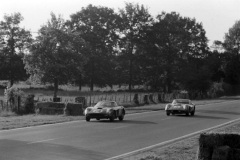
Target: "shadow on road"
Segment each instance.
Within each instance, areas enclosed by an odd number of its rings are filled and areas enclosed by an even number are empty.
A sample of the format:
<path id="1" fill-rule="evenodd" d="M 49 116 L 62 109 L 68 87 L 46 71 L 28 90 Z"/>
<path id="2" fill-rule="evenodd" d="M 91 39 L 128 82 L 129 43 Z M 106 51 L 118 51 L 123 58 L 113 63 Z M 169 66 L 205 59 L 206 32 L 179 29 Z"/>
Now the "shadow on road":
<path id="1" fill-rule="evenodd" d="M 180 115 L 173 115 L 176 116 L 180 117 L 193 118 L 197 118 L 210 119 L 227 119 L 229 118 L 221 117 L 213 116 L 199 115 L 195 114 L 197 115 L 192 116 Z"/>
<path id="2" fill-rule="evenodd" d="M 157 124 L 157 123 L 149 121 L 145 121 L 131 120 L 122 120 L 124 121 L 115 120 L 112 122 L 108 120 L 98 120 L 100 121 L 95 120 L 91 120 L 90 122 L 94 122 L 97 123 L 95 122 L 102 123 L 121 123 L 136 124 Z"/>
<path id="3" fill-rule="evenodd" d="M 227 114 L 236 115 L 240 115 L 240 113 L 238 112 L 225 111 L 213 110 L 200 110 L 197 112 L 205 113 L 218 114 Z"/>

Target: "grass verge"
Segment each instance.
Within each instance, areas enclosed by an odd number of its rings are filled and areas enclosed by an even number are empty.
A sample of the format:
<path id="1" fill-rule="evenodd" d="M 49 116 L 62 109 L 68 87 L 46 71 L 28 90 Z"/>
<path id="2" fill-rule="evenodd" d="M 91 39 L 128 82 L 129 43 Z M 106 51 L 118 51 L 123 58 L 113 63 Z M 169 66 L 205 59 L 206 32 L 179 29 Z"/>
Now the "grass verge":
<path id="1" fill-rule="evenodd" d="M 186 139 L 179 141 L 170 145 L 166 147 L 160 148 L 156 148 L 149 151 L 144 152 L 134 155 L 121 159 L 124 160 L 193 160 L 197 158 L 197 152 L 199 144 L 198 139 L 199 139 L 199 135 L 196 135 L 196 136 Z M 239 133 L 240 131 L 240 122 L 238 122 L 216 129 L 215 129 L 209 132 L 215 132 L 234 133 Z"/>

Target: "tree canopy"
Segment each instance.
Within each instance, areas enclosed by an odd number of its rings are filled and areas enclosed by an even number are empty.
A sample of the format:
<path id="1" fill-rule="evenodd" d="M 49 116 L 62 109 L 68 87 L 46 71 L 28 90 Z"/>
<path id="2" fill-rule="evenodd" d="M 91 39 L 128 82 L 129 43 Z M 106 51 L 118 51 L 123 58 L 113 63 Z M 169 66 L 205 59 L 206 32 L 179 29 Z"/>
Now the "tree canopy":
<path id="1" fill-rule="evenodd" d="M 82 8 L 82 10 L 76 13 L 71 15 L 71 19 L 68 23 L 72 30 L 80 33 L 79 35 L 84 39 L 87 45 L 87 50 L 84 56 L 87 57 L 87 62 L 84 68 L 84 77 L 88 80 L 87 84 L 89 84 L 92 91 L 94 84 L 99 86 L 112 85 L 113 77 L 111 69 L 114 69 L 112 60 L 114 56 L 116 46 L 118 41 L 119 23 L 119 16 L 113 11 L 115 10 L 105 7 L 89 5 L 85 8 Z"/>
<path id="2" fill-rule="evenodd" d="M 38 32 L 38 36 L 32 39 L 30 32 L 20 27 L 19 24 L 23 19 L 20 13 L 5 16 L 3 21 L 0 22 L 0 79 L 7 79 L 12 82 L 22 79 L 26 77 L 24 66 L 30 76 L 31 80 L 43 83 L 52 83 L 55 87 L 54 97 L 57 97 L 58 84 L 78 83 L 80 89 L 82 85 L 89 85 L 92 92 L 95 85 L 101 87 L 126 84 L 131 92 L 133 86 L 138 85 L 144 85 L 156 91 L 171 92 L 175 90 L 186 90 L 190 92 L 206 93 L 214 83 L 227 83 L 231 85 L 236 86 L 240 84 L 240 61 L 239 57 L 240 47 L 240 20 L 236 22 L 225 35 L 224 42 L 219 41 L 215 41 L 215 49 L 211 50 L 208 46 L 208 41 L 203 25 L 193 18 L 183 17 L 179 13 L 173 12 L 169 13 L 163 12 L 154 17 L 149 13 L 147 7 L 138 4 L 130 3 L 125 3 L 125 7 L 116 11 L 108 7 L 88 5 L 70 16 L 70 19 L 65 21 L 61 16 L 57 16 L 52 13 L 51 18 L 45 25 L 41 26 Z"/>
<path id="3" fill-rule="evenodd" d="M 80 50 L 73 45 L 75 41 L 79 42 L 78 46 L 84 47 L 84 41 L 77 36 L 73 33 L 69 29 L 65 27 L 65 23 L 63 19 L 59 15 L 59 17 L 52 13 L 51 16 L 51 20 L 39 30 L 39 35 L 34 42 L 30 50 L 30 54 L 25 55 L 24 60 L 28 73 L 36 80 L 40 80 L 43 82 L 47 82 L 54 83 L 55 88 L 54 97 L 56 97 L 57 92 L 59 84 L 67 84 L 68 82 L 73 76 L 77 72 L 81 72 L 84 64 L 84 60 Z"/>
<path id="4" fill-rule="evenodd" d="M 10 86 L 12 86 L 15 81 L 24 80 L 26 79 L 27 75 L 26 76 L 26 71 L 24 69 L 24 65 L 22 61 L 23 55 L 27 53 L 27 48 L 31 45 L 32 41 L 32 37 L 30 32 L 20 27 L 20 23 L 23 19 L 22 15 L 19 13 L 15 13 L 13 14 L 4 16 L 4 20 L 0 22 L 0 58 L 1 62 L 0 67 L 0 79 L 5 80 L 10 80 Z"/>

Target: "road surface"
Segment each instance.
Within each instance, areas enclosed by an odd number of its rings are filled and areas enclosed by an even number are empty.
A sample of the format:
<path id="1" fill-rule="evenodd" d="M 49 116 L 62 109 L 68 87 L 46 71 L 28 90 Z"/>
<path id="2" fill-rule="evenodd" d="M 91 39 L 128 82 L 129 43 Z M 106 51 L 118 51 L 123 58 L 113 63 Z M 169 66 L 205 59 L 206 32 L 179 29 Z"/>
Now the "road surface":
<path id="1" fill-rule="evenodd" d="M 59 124 L 24 128 L 5 131 L 0 131 L 0 160 L 99 160 L 106 159 L 137 150 L 189 134 L 240 118 L 240 101 L 237 100 L 199 106 L 196 107 L 196 115 L 192 117 L 183 115 L 167 116 L 163 110 L 159 111 L 141 113 L 137 114 L 132 114 L 126 115 L 124 121 L 121 122 L 117 120 L 110 122 L 106 120 L 97 121 L 92 119 L 89 123 L 84 120 Z"/>

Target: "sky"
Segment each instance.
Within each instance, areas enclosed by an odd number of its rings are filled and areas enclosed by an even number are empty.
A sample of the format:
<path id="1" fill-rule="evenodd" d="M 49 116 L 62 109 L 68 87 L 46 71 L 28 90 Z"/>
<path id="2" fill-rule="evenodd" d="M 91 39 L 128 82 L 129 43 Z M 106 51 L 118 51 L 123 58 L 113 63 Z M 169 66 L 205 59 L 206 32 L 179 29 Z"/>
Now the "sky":
<path id="1" fill-rule="evenodd" d="M 137 3 L 146 7 L 147 7 L 151 15 L 155 17 L 159 14 L 164 11 L 168 13 L 174 11 L 178 13 L 184 17 L 195 18 L 198 23 L 202 23 L 203 27 L 206 32 L 206 36 L 209 40 L 209 44 L 211 47 L 213 40 L 218 40 L 223 41 L 225 33 L 233 26 L 236 21 L 240 20 L 240 0 L 0 0 L 0 21 L 2 21 L 5 14 L 9 15 L 16 12 L 20 12 L 24 19 L 21 23 L 20 26 L 35 33 L 39 30 L 42 25 L 46 24 L 50 17 L 51 11 L 57 15 L 61 14 L 60 15 L 66 20 L 70 19 L 70 15 L 80 11 L 82 7 L 85 7 L 90 4 L 97 6 L 102 6 L 111 8 L 117 11 L 125 7 L 125 2 Z"/>

